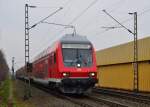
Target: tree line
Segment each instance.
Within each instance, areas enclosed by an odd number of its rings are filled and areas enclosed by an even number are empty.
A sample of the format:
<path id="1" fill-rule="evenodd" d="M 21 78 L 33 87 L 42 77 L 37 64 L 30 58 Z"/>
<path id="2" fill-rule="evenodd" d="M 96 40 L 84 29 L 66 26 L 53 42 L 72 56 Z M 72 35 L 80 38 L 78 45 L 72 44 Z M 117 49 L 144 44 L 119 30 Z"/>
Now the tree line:
<path id="1" fill-rule="evenodd" d="M 0 49 L 0 82 L 6 79 L 7 76 L 9 71 L 9 68 L 5 58 L 4 54 Z"/>

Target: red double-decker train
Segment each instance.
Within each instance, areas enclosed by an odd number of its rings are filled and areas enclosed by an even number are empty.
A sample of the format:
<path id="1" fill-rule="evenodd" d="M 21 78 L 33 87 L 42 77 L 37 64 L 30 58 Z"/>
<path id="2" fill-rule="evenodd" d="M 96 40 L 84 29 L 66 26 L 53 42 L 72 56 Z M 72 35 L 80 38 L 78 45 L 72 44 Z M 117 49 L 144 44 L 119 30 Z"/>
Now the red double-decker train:
<path id="1" fill-rule="evenodd" d="M 81 94 L 87 91 L 93 87 L 97 81 L 96 62 L 95 50 L 92 44 L 85 36 L 81 36 L 77 35 L 73 36 L 72 34 L 68 34 L 64 36 L 50 47 L 49 47 L 41 53 L 34 59 L 33 64 L 33 68 L 31 76 L 31 78 L 34 82 L 38 82 L 42 84 L 48 85 L 55 88 L 59 89 L 60 91 L 64 93 L 68 93 Z"/>

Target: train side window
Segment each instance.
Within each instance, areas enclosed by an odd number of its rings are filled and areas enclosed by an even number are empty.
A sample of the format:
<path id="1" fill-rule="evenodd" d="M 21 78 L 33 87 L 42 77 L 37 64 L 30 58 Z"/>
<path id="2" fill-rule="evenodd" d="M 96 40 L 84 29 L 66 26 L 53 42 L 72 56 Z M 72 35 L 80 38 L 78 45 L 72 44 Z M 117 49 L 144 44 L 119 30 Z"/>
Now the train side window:
<path id="1" fill-rule="evenodd" d="M 55 52 L 53 57 L 54 59 L 54 65 L 56 62 L 56 53 Z"/>
<path id="2" fill-rule="evenodd" d="M 51 54 L 50 57 L 50 64 L 53 64 L 53 58 Z"/>

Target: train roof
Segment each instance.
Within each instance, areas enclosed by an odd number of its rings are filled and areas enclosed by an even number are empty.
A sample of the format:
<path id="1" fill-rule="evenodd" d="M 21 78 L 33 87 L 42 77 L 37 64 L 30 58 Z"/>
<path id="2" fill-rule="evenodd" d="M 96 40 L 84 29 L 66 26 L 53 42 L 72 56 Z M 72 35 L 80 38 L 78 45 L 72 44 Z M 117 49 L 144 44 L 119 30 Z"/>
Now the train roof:
<path id="1" fill-rule="evenodd" d="M 86 36 L 82 36 L 77 34 L 76 35 L 72 34 L 65 34 L 60 40 L 61 43 L 85 43 L 90 44 L 91 43 L 87 38 Z"/>
<path id="2" fill-rule="evenodd" d="M 82 43 L 91 44 L 91 42 L 85 37 L 87 36 L 83 36 L 76 34 L 77 35 L 70 34 L 66 34 L 61 38 L 60 39 L 60 40 L 55 42 L 50 46 L 46 49 L 44 50 L 33 59 L 33 61 L 35 61 L 43 57 L 44 56 L 48 55 L 50 52 L 56 48 L 58 42 L 65 43 Z"/>

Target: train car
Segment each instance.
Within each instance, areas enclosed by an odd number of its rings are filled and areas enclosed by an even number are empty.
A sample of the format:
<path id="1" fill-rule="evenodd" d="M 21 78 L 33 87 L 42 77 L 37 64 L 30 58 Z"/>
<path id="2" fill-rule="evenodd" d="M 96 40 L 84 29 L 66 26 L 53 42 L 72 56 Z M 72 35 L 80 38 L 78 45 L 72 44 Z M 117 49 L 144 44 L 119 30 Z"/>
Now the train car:
<path id="1" fill-rule="evenodd" d="M 59 89 L 61 92 L 65 93 L 82 94 L 86 92 L 92 88 L 95 84 L 97 81 L 97 77 L 96 60 L 96 56 L 94 48 L 91 42 L 84 36 L 77 35 L 73 36 L 72 34 L 67 34 L 60 39 L 61 40 L 56 41 L 53 45 L 49 47 L 41 53 L 34 59 L 33 64 L 32 76 L 31 77 L 34 82 L 38 82 L 42 84 L 48 85 L 55 88 Z"/>
<path id="2" fill-rule="evenodd" d="M 15 73 L 15 77 L 18 79 L 24 79 L 24 78 L 27 74 L 26 75 L 25 68 L 23 67 L 19 68 Z"/>

